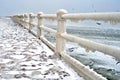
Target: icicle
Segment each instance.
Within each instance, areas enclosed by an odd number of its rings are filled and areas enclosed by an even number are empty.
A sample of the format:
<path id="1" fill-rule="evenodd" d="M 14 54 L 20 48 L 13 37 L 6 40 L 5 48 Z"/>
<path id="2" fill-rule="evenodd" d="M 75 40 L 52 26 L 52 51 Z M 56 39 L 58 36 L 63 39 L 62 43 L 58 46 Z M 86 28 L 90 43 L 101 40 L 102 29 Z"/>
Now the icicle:
<path id="1" fill-rule="evenodd" d="M 81 20 L 77 19 L 72 19 L 69 21 L 77 23 Z"/>
<path id="2" fill-rule="evenodd" d="M 96 50 L 83 45 L 79 44 L 78 45 L 85 48 L 86 52 L 91 52 L 89 51 L 95 52 Z"/>

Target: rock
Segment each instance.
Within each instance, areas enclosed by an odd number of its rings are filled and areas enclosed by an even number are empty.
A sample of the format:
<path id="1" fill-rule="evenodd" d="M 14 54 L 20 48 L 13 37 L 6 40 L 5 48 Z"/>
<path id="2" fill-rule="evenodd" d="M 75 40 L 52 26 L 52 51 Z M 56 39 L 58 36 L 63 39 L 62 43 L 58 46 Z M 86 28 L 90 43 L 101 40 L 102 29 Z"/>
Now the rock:
<path id="1" fill-rule="evenodd" d="M 70 76 L 70 74 L 64 71 L 59 72 L 59 75 L 63 75 L 63 77 Z"/>
<path id="2" fill-rule="evenodd" d="M 56 59 L 57 57 L 55 54 L 53 55 L 49 55 L 48 58 L 51 59 Z"/>
<path id="3" fill-rule="evenodd" d="M 27 66 L 26 64 L 24 64 L 20 66 L 24 67 L 28 67 Z"/>
<path id="4" fill-rule="evenodd" d="M 45 51 L 42 51 L 40 55 L 40 60 L 43 61 L 47 61 L 48 58 Z"/>
<path id="5" fill-rule="evenodd" d="M 3 69 L 5 69 L 6 65 L 5 64 L 1 64 L 0 62 L 0 70 Z"/>
<path id="6" fill-rule="evenodd" d="M 37 66 L 33 64 L 30 66 L 35 67 Z"/>
<path id="7" fill-rule="evenodd" d="M 17 74 L 13 76 L 16 78 L 21 78 L 22 77 L 21 74 Z"/>
<path id="8" fill-rule="evenodd" d="M 47 65 L 46 66 L 54 65 L 51 63 Z"/>
<path id="9" fill-rule="evenodd" d="M 20 78 L 24 77 L 25 78 L 29 78 L 29 76 L 28 76 L 24 73 L 22 74 L 17 74 L 13 76 L 16 78 Z"/>
<path id="10" fill-rule="evenodd" d="M 22 75 L 22 77 L 27 78 L 31 78 L 24 73 L 20 75 Z"/>
<path id="11" fill-rule="evenodd" d="M 43 75 L 47 75 L 51 72 L 48 70 L 44 72 Z"/>
<path id="12" fill-rule="evenodd" d="M 61 69 L 61 67 L 57 66 L 53 66 L 53 67 L 49 69 L 53 72 L 59 72 Z"/>
<path id="13" fill-rule="evenodd" d="M 20 69 L 23 71 L 26 71 L 26 69 L 24 68 Z"/>
<path id="14" fill-rule="evenodd" d="M 41 74 L 41 72 L 39 71 L 33 71 L 32 74 L 32 76 Z"/>
<path id="15" fill-rule="evenodd" d="M 101 25 L 101 23 L 100 22 L 96 22 L 97 25 Z"/>

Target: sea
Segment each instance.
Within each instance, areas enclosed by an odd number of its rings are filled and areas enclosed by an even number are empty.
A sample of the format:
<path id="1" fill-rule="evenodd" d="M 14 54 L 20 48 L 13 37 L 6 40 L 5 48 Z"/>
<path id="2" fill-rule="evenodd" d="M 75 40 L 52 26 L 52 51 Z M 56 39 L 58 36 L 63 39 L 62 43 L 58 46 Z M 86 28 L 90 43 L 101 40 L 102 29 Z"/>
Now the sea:
<path id="1" fill-rule="evenodd" d="M 105 44 L 115 48 L 120 49 L 120 25 L 119 23 L 115 24 L 110 23 L 112 22 L 95 21 L 90 21 L 91 20 L 87 21 L 83 21 L 75 22 L 68 21 L 65 23 L 66 31 L 69 34 L 83 38 L 93 41 L 103 44 Z M 120 61 L 116 59 L 116 58 L 103 53 L 98 51 L 93 51 L 85 49 L 87 48 L 82 47 L 78 44 L 73 42 L 66 41 L 66 53 L 68 54 L 82 63 L 87 66 L 88 66 L 95 71 L 100 74 L 107 78 L 109 80 L 120 80 Z M 56 40 L 54 36 L 55 36 L 55 34 L 47 32 L 44 32 L 45 37 L 51 42 L 54 44 L 55 44 L 55 40 Z M 57 30 L 57 25 L 54 25 L 58 22 L 48 22 L 46 20 L 44 25 L 49 26 L 47 27 L 52 28 L 56 30 Z"/>

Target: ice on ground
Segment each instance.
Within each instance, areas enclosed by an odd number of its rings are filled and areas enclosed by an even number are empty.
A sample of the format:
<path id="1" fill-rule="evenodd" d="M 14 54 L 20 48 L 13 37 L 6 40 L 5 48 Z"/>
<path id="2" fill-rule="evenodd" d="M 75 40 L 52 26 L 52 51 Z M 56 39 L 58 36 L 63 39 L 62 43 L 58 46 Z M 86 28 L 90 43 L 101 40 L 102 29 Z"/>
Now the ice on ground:
<path id="1" fill-rule="evenodd" d="M 31 34 L 25 29 L 21 27 L 17 24 L 13 23 L 10 18 L 3 18 L 5 19 L 0 19 L 0 79 L 3 80 L 40 80 L 52 80 L 56 79 L 61 80 L 84 80 L 83 77 L 81 77 L 68 65 L 62 60 L 51 58 L 54 54 L 51 50 L 38 39 Z"/>

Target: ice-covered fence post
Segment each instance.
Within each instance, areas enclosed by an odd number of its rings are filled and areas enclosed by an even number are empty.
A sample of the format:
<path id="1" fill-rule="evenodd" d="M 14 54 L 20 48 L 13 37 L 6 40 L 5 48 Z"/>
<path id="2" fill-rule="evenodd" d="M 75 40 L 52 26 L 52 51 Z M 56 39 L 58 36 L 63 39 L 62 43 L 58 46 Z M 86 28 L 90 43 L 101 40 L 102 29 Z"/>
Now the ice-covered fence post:
<path id="1" fill-rule="evenodd" d="M 26 28 L 27 24 L 26 24 L 28 16 L 26 15 L 28 14 L 24 14 L 24 18 L 23 22 L 24 24 L 24 28 Z"/>
<path id="2" fill-rule="evenodd" d="M 20 25 L 24 26 L 23 25 L 23 22 L 24 16 L 22 15 L 19 16 L 19 21 Z"/>
<path id="3" fill-rule="evenodd" d="M 33 20 L 35 17 L 32 12 L 31 14 L 30 12 L 29 17 L 29 32 L 31 32 L 31 31 L 33 24 L 32 26 Z"/>
<path id="4" fill-rule="evenodd" d="M 19 17 L 18 13 L 16 16 L 15 14 L 15 20 L 17 20 L 18 22 Z"/>
<path id="5" fill-rule="evenodd" d="M 44 12 L 39 12 L 37 15 L 38 22 L 37 27 L 37 36 L 39 39 L 41 35 L 42 37 L 42 32 L 41 28 L 42 24 L 42 20 L 41 16 L 43 13 Z"/>
<path id="6" fill-rule="evenodd" d="M 21 22 L 23 19 L 23 15 L 20 15 L 19 17 Z"/>
<path id="7" fill-rule="evenodd" d="M 65 48 L 65 39 L 61 37 L 61 34 L 66 32 L 66 27 L 64 25 L 65 19 L 62 18 L 62 15 L 66 14 L 68 12 L 65 10 L 62 9 L 58 10 L 56 14 L 57 14 L 57 25 L 58 29 L 57 27 L 56 41 L 56 48 L 55 52 L 58 57 L 60 58 L 60 53 L 66 51 L 64 50 Z"/>

